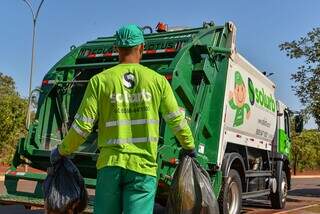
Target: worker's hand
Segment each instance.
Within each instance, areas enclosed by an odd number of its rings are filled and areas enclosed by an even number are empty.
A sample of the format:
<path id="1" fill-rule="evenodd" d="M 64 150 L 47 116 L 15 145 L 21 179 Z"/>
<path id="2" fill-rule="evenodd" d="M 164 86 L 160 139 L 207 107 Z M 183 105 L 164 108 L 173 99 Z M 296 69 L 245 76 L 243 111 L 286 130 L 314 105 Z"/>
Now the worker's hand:
<path id="1" fill-rule="evenodd" d="M 197 153 L 195 149 L 190 150 L 182 149 L 182 156 L 188 156 L 192 158 L 196 158 L 197 157 Z"/>
<path id="2" fill-rule="evenodd" d="M 58 148 L 54 148 L 56 149 L 51 150 L 50 159 L 51 164 L 53 165 L 57 163 L 63 156 L 60 155 Z"/>

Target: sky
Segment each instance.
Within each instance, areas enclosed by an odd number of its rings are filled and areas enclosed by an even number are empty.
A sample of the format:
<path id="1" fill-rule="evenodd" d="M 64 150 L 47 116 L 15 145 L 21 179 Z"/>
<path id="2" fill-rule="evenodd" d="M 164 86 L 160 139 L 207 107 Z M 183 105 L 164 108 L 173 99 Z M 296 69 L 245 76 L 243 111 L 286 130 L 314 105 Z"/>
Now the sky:
<path id="1" fill-rule="evenodd" d="M 121 25 L 133 23 L 143 26 L 147 25 L 154 26 L 160 21 L 164 22 L 171 26 L 200 27 L 204 21 L 213 21 L 217 25 L 222 25 L 228 21 L 234 22 L 237 28 L 237 35 L 236 44 L 239 52 L 260 70 L 275 74 L 270 77 L 277 87 L 276 96 L 294 110 L 299 110 L 303 108 L 291 88 L 293 82 L 290 77 L 302 62 L 288 59 L 284 53 L 280 51 L 278 45 L 286 41 L 291 41 L 299 38 L 320 25 L 320 0 L 266 0 L 262 1 L 252 0 L 231 0 L 227 1 L 205 0 L 190 1 L 182 0 L 163 0 L 159 1 L 145 0 L 128 1 L 84 0 L 45 0 L 39 15 L 37 24 L 35 70 L 33 81 L 33 87 L 39 86 L 45 73 L 60 59 L 69 51 L 70 46 L 75 45 L 77 46 L 101 36 L 112 36 Z M 27 96 L 29 80 L 31 57 L 32 31 L 32 23 L 31 12 L 23 0 L 0 0 L 0 26 L 1 30 L 0 37 L 0 72 L 12 76 L 16 83 L 19 93 L 23 96 Z M 314 121 L 310 121 L 305 128 L 311 128 L 315 127 Z M 41 0 L 29 0 L 36 7 Z"/>

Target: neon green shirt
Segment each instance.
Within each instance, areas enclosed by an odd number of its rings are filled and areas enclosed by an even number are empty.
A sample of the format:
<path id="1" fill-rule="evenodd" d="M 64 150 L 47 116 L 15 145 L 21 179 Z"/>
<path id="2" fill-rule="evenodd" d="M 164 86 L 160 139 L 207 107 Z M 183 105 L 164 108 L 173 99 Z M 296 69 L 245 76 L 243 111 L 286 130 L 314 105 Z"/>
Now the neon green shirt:
<path id="1" fill-rule="evenodd" d="M 159 110 L 166 122 L 172 129 L 184 149 L 194 149 L 194 140 L 190 129 L 185 118 L 184 113 L 178 106 L 171 88 L 167 80 L 161 75 L 150 69 L 139 64 L 120 64 L 98 74 L 91 78 L 88 85 L 83 99 L 72 126 L 59 148 L 59 152 L 63 155 L 68 155 L 75 151 L 90 133 L 95 123 L 98 122 L 98 146 L 100 153 L 97 162 L 97 169 L 107 166 L 117 166 L 140 173 L 155 176 L 157 167 L 156 161 L 157 153 L 157 144 L 159 136 Z"/>

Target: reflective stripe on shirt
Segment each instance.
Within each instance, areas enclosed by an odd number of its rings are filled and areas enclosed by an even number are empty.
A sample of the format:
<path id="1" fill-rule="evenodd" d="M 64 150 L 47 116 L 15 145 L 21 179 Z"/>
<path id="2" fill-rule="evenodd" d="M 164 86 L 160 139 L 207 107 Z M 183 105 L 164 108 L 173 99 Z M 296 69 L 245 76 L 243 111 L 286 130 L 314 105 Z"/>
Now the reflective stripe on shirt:
<path id="1" fill-rule="evenodd" d="M 178 111 L 172 112 L 169 113 L 163 116 L 163 117 L 165 120 L 166 121 L 170 120 L 182 115 L 184 116 L 185 114 L 185 112 L 183 108 L 180 108 Z"/>
<path id="2" fill-rule="evenodd" d="M 179 124 L 175 127 L 173 128 L 173 132 L 176 133 L 180 131 L 185 128 L 188 124 L 186 119 L 184 119 L 179 123 L 181 124 Z"/>
<path id="3" fill-rule="evenodd" d="M 158 139 L 160 138 L 154 137 L 143 137 L 139 138 L 133 138 L 117 139 L 111 139 L 107 141 L 107 144 L 124 144 L 128 143 L 126 144 L 133 143 L 141 143 L 154 142 L 158 142 Z"/>
<path id="4" fill-rule="evenodd" d="M 74 118 L 80 120 L 80 121 L 93 124 L 95 121 L 95 119 L 83 116 L 79 114 L 76 114 Z"/>
<path id="5" fill-rule="evenodd" d="M 85 138 L 86 138 L 89 133 L 85 131 L 84 131 L 75 123 L 73 123 L 72 126 L 73 129 L 81 136 Z"/>
<path id="6" fill-rule="evenodd" d="M 106 122 L 106 127 L 110 127 L 122 125 L 135 125 L 152 124 L 158 124 L 159 122 L 159 120 L 147 119 L 138 119 L 136 120 L 120 120 L 110 121 Z"/>

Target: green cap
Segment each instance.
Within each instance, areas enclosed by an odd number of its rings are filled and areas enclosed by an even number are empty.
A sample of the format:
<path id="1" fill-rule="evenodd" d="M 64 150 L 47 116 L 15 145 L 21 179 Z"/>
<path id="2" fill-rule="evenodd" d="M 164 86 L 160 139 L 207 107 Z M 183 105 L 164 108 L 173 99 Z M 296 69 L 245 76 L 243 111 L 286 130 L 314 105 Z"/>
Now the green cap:
<path id="1" fill-rule="evenodd" d="M 131 24 L 121 27 L 116 33 L 116 43 L 115 43 L 117 47 L 133 47 L 141 44 L 145 42 L 144 41 L 143 32 L 141 28 L 136 25 L 132 24 Z"/>
<path id="2" fill-rule="evenodd" d="M 239 71 L 236 71 L 235 74 L 235 85 L 240 85 L 244 84 L 242 77 Z"/>

